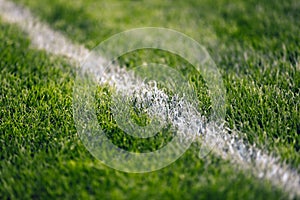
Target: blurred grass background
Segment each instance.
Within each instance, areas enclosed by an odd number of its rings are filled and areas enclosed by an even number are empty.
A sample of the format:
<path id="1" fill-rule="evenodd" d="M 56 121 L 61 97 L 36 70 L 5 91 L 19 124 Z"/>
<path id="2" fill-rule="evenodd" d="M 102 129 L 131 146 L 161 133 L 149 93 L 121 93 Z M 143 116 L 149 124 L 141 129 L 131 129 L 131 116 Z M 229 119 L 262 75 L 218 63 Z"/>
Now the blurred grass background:
<path id="1" fill-rule="evenodd" d="M 0 41 L 1 96 L 0 103 L 0 158 L 0 199 L 39 198 L 94 198 L 143 199 L 147 198 L 164 199 L 273 199 L 286 198 L 286 194 L 273 187 L 268 181 L 256 180 L 252 175 L 238 171 L 227 162 L 212 155 L 207 159 L 198 159 L 196 144 L 177 161 L 170 166 L 159 171 L 145 174 L 128 174 L 112 170 L 96 161 L 85 149 L 76 135 L 72 114 L 72 89 L 74 77 L 73 67 L 63 58 L 54 57 L 44 52 L 29 48 L 30 41 L 24 33 L 14 26 L 1 22 Z M 64 33 L 74 41 L 82 44 L 91 49 L 100 42 L 114 34 L 132 28 L 150 26 L 168 27 L 183 32 L 206 46 L 221 71 L 227 90 L 227 110 L 226 119 L 229 126 L 247 134 L 249 140 L 277 155 L 298 170 L 300 161 L 300 118 L 299 103 L 300 69 L 299 65 L 300 41 L 299 34 L 300 24 L 300 2 L 295 0 L 281 1 L 199 1 L 188 0 L 184 1 L 105 1 L 31 0 L 16 0 L 16 2 L 29 8 L 36 15 L 56 29 Z"/>

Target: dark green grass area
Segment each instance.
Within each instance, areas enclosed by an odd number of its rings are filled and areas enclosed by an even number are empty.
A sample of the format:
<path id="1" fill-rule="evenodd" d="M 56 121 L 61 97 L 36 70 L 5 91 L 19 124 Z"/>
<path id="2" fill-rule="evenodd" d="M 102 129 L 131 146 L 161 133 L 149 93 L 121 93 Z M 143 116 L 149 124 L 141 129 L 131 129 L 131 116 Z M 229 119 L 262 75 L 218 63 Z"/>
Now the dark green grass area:
<path id="1" fill-rule="evenodd" d="M 72 114 L 72 89 L 74 77 L 72 68 L 62 59 L 53 57 L 42 51 L 32 50 L 29 46 L 29 41 L 20 30 L 13 26 L 0 23 L 0 68 L 1 72 L 0 105 L 1 110 L 0 117 L 1 121 L 0 128 L 0 199 L 51 199 L 55 198 L 70 199 L 150 199 L 259 199 L 285 197 L 285 195 L 274 188 L 269 183 L 256 180 L 251 177 L 240 172 L 236 172 L 229 163 L 212 156 L 207 160 L 200 160 L 197 155 L 198 148 L 194 144 L 184 156 L 170 166 L 159 171 L 143 174 L 130 174 L 119 172 L 104 166 L 93 158 L 82 144 L 76 134 Z"/>

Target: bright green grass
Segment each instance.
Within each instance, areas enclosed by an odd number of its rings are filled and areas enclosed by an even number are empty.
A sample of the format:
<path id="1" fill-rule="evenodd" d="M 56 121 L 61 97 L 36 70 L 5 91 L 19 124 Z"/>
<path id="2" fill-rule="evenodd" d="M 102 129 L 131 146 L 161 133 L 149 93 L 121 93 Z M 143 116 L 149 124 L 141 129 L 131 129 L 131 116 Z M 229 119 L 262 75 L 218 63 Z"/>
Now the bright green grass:
<path id="1" fill-rule="evenodd" d="M 1 23 L 0 45 L 1 75 L 1 99 L 0 103 L 1 109 L 0 143 L 1 150 L 0 175 L 0 199 L 10 198 L 14 199 L 29 198 L 53 199 L 54 197 L 67 198 L 97 198 L 143 199 L 147 198 L 164 199 L 194 199 L 219 198 L 238 199 L 243 198 L 258 199 L 282 197 L 283 194 L 271 187 L 269 183 L 257 181 L 242 173 L 236 173 L 233 167 L 226 162 L 211 156 L 207 162 L 198 158 L 196 145 L 192 147 L 183 157 L 169 167 L 155 172 L 143 174 L 129 174 L 119 172 L 104 166 L 94 159 L 86 150 L 77 137 L 72 116 L 72 88 L 74 77 L 72 67 L 67 65 L 63 59 L 55 59 L 44 52 L 29 49 L 29 42 L 19 30 L 12 26 Z"/>
<path id="2" fill-rule="evenodd" d="M 161 131 L 157 130 L 156 136 L 145 139 L 135 138 L 127 134 L 119 128 L 114 118 L 110 107 L 112 106 L 111 95 L 113 92 L 109 87 L 100 88 L 96 93 L 97 104 L 95 105 L 99 122 L 102 128 L 105 129 L 109 138 L 113 139 L 113 142 L 124 149 L 139 152 L 153 151 L 163 147 L 173 138 L 174 132 L 171 128 L 171 124 L 166 125 Z M 121 66 L 125 66 L 130 70 L 135 70 L 135 66 L 141 66 L 145 63 L 159 63 L 174 67 L 181 74 L 183 79 L 190 82 L 193 88 L 198 88 L 194 91 L 189 91 L 194 93 L 195 96 L 199 101 L 198 107 L 200 112 L 209 116 L 211 109 L 210 105 L 210 100 L 207 94 L 207 88 L 205 87 L 205 83 L 200 75 L 189 63 L 178 56 L 174 55 L 171 55 L 167 52 L 159 50 L 151 50 L 148 49 L 144 50 L 139 50 L 124 55 L 119 58 L 119 63 Z M 131 114 L 131 118 L 139 125 L 143 126 L 147 125 L 147 116 L 144 116 L 142 111 L 132 109 Z M 149 75 L 142 73 L 140 78 L 149 78 Z M 157 73 L 161 73 L 161 69 L 158 69 Z M 177 94 L 180 91 L 172 91 Z M 172 92 L 168 94 L 172 97 Z M 116 112 L 122 112 L 120 109 Z M 123 114 L 127 114 L 125 110 Z M 159 75 L 153 74 L 157 77 Z M 150 122 L 148 117 L 148 124 Z M 191 98 L 193 94 L 190 95 Z M 134 105 L 132 105 L 133 109 Z"/>
<path id="3" fill-rule="evenodd" d="M 87 194 L 91 197 L 148 198 L 154 197 L 158 199 L 171 198 L 185 199 L 198 198 L 272 199 L 283 197 L 267 183 L 254 180 L 249 176 L 238 173 L 227 162 L 219 160 L 211 156 L 210 165 L 197 158 L 197 150 L 194 146 L 179 160 L 170 166 L 160 171 L 141 175 L 120 173 L 103 166 L 93 159 L 78 140 L 72 117 L 72 81 L 74 77 L 71 66 L 67 65 L 65 61 L 51 58 L 44 53 L 28 49 L 28 42 L 21 33 L 16 35 L 12 26 L 1 25 L 1 49 L 0 53 L 1 71 L 1 124 L 0 128 L 1 136 L 1 181 L 0 194 L 4 197 L 83 197 Z M 299 58 L 299 4 L 295 1 L 276 2 L 271 4 L 267 2 L 228 2 L 224 1 L 210 2 L 183 1 L 178 3 L 154 1 L 140 2 L 114 1 L 110 4 L 90 1 L 33 1 L 19 0 L 31 8 L 37 15 L 57 29 L 62 31 L 75 41 L 80 42 L 91 48 L 99 42 L 117 32 L 131 28 L 145 26 L 164 26 L 184 32 L 206 45 L 222 72 L 227 90 L 227 121 L 229 125 L 247 133 L 250 140 L 262 145 L 266 144 L 269 150 L 278 154 L 297 168 L 300 162 L 299 151 L 300 142 L 299 133 L 300 129 L 299 92 L 300 79 Z M 139 59 L 130 64 L 140 63 Z M 177 65 L 167 60 L 167 64 Z"/>
<path id="4" fill-rule="evenodd" d="M 231 128 L 235 127 L 248 135 L 250 142 L 254 141 L 260 146 L 264 146 L 297 168 L 300 162 L 300 110 L 299 106 L 300 98 L 299 92 L 300 82 L 299 54 L 300 50 L 300 40 L 299 35 L 300 29 L 299 14 L 300 7 L 296 0 L 270 2 L 266 0 L 257 2 L 253 1 L 220 1 L 216 2 L 206 1 L 187 1 L 175 3 L 168 1 L 132 1 L 112 1 L 108 3 L 96 1 L 70 1 L 66 0 L 44 1 L 41 5 L 39 1 L 17 0 L 31 8 L 33 12 L 49 23 L 56 29 L 62 31 L 75 41 L 80 42 L 91 48 L 113 34 L 131 28 L 147 26 L 160 26 L 174 29 L 187 34 L 207 46 L 223 75 L 227 91 L 227 112 L 226 119 Z M 132 65 L 140 61 L 129 58 Z M 171 66 L 178 64 L 171 62 Z M 164 64 L 170 64 L 167 60 Z"/>

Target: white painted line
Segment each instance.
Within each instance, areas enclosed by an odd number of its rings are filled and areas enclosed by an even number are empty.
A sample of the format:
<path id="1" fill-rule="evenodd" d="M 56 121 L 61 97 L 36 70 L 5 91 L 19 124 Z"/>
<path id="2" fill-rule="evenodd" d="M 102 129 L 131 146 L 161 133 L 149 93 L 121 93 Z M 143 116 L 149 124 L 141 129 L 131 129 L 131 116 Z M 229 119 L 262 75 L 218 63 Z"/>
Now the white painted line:
<path id="1" fill-rule="evenodd" d="M 43 23 L 33 16 L 28 10 L 21 7 L 11 2 L 4 0 L 0 0 L 0 15 L 5 22 L 14 23 L 21 27 L 26 33 L 28 33 L 32 43 L 36 48 L 40 49 L 45 50 L 53 54 L 66 56 L 76 61 L 80 61 L 86 57 L 90 52 L 82 46 L 71 43 L 68 39 L 58 32 L 51 29 L 47 24 Z"/>
<path id="2" fill-rule="evenodd" d="M 247 144 L 234 133 L 234 131 L 230 130 L 231 134 L 229 134 L 227 129 L 214 126 L 215 125 L 208 126 L 202 131 L 207 144 L 219 144 L 213 147 L 213 152 L 225 159 L 229 160 L 247 172 L 250 172 L 257 177 L 268 180 L 274 185 L 286 191 L 291 197 L 300 196 L 300 176 L 297 171 L 292 169 L 287 165 L 279 162 L 280 159 L 270 156 L 254 146 Z M 59 32 L 53 30 L 46 24 L 41 22 L 26 9 L 6 0 L 0 0 L 0 15 L 3 20 L 9 23 L 17 24 L 24 31 L 29 34 L 31 41 L 35 48 L 41 49 L 53 54 L 67 57 L 77 64 L 84 60 L 89 53 L 89 50 L 79 45 L 74 44 Z M 102 81 L 110 80 L 110 82 L 120 86 L 124 81 L 126 77 L 124 71 L 116 68 L 115 70 L 112 70 L 110 74 L 105 74 Z M 198 130 L 195 134 L 199 134 L 199 126 L 198 128 L 199 115 L 190 113 L 188 121 L 194 123 L 194 130 Z M 180 123 L 174 121 L 175 125 L 185 130 L 185 123 Z"/>

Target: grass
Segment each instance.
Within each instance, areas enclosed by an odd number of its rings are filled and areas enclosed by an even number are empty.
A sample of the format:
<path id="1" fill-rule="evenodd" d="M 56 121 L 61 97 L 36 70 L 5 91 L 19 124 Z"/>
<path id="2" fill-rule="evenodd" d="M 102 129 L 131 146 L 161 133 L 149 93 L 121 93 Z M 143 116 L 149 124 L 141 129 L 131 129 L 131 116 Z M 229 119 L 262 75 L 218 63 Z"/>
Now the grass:
<path id="1" fill-rule="evenodd" d="M 106 130 L 108 137 L 113 140 L 113 143 L 124 149 L 136 152 L 144 152 L 153 151 L 161 148 L 167 144 L 174 137 L 174 131 L 172 131 L 170 123 L 160 131 L 153 137 L 145 139 L 136 138 L 127 134 L 119 128 L 111 110 L 111 106 L 116 107 L 116 104 L 121 104 L 121 102 L 111 102 L 112 93 L 115 93 L 111 88 L 107 87 L 101 88 L 100 86 L 99 89 L 96 93 L 97 104 L 95 105 L 98 119 L 102 129 Z M 199 73 L 186 61 L 180 57 L 175 55 L 171 55 L 167 52 L 159 50 L 154 50 L 156 51 L 145 49 L 147 50 L 138 50 L 134 52 L 128 53 L 118 58 L 119 64 L 131 70 L 136 70 L 135 66 L 141 66 L 146 63 L 162 63 L 167 66 L 172 66 L 181 73 L 183 80 L 189 81 L 192 86 L 197 89 L 195 92 L 199 101 L 199 111 L 209 117 L 211 105 L 207 92 L 207 89 L 204 81 Z M 150 123 L 149 119 L 142 110 L 133 109 L 128 112 L 132 114 L 131 119 L 140 126 L 144 126 Z M 179 94 L 179 86 L 177 87 L 177 91 L 170 91 L 165 86 L 161 86 L 171 97 L 173 93 Z M 155 73 L 153 69 L 151 73 L 155 80 L 162 81 L 164 77 L 159 77 L 156 73 L 163 71 L 159 69 L 160 71 Z M 141 69 L 139 72 L 142 79 L 150 77 L 150 72 L 141 72 Z M 123 111 L 117 110 L 117 112 L 127 112 L 124 106 Z M 182 90 L 186 89 L 184 85 L 180 85 L 181 89 Z M 193 98 L 192 93 L 189 97 Z M 117 108 L 122 108 L 122 106 L 118 106 Z M 113 97 L 116 98 L 116 93 Z M 133 108 L 137 106 L 132 105 Z"/>
<path id="2" fill-rule="evenodd" d="M 56 29 L 62 31 L 74 40 L 92 48 L 100 42 L 115 33 L 131 28 L 147 26 L 161 26 L 174 29 L 187 34 L 206 46 L 222 72 L 224 81 L 228 92 L 227 99 L 228 104 L 226 120 L 231 128 L 235 127 L 248 135 L 250 141 L 258 138 L 255 142 L 265 147 L 265 142 L 270 150 L 297 167 L 300 163 L 299 150 L 300 141 L 299 130 L 300 113 L 298 104 L 299 100 L 299 87 L 300 83 L 299 60 L 300 43 L 298 35 L 299 31 L 299 4 L 293 0 L 282 2 L 277 0 L 272 3 L 265 1 L 258 2 L 254 1 L 245 2 L 241 1 L 230 2 L 226 1 L 211 2 L 207 1 L 188 1 L 176 3 L 153 1 L 149 3 L 141 2 L 113 1 L 109 3 L 90 1 L 80 1 L 76 3 L 61 0 L 45 2 L 48 6 L 43 6 L 37 1 L 17 0 L 30 7 L 36 14 L 49 23 Z M 129 57 L 131 61 L 138 63 Z M 172 66 L 177 64 L 170 62 Z"/>
<path id="3" fill-rule="evenodd" d="M 144 174 L 128 174 L 116 171 L 101 164 L 90 155 L 77 137 L 72 115 L 72 90 L 74 78 L 73 68 L 62 58 L 53 57 L 45 52 L 35 50 L 29 47 L 30 42 L 26 35 L 13 26 L 1 22 L 0 43 L 0 79 L 1 83 L 0 94 L 0 134 L 0 198 L 50 198 L 54 197 L 67 198 L 104 198 L 143 199 L 147 198 L 164 199 L 204 199 L 208 198 L 221 199 L 273 199 L 286 198 L 286 194 L 272 187 L 270 183 L 255 179 L 249 175 L 239 172 L 226 161 L 221 160 L 212 155 L 206 160 L 198 159 L 196 143 L 177 161 L 170 166 L 155 172 Z M 185 1 L 174 3 L 170 1 L 140 1 L 113 1 L 109 3 L 94 1 L 79 1 L 73 2 L 65 0 L 43 1 L 16 0 L 27 6 L 37 15 L 56 29 L 62 31 L 73 40 L 92 48 L 99 42 L 119 31 L 141 26 L 162 26 L 175 29 L 185 33 L 204 44 L 208 49 L 221 71 L 227 91 L 227 110 L 226 119 L 229 126 L 246 133 L 249 140 L 277 155 L 299 170 L 300 126 L 299 93 L 300 79 L 299 56 L 300 51 L 299 22 L 300 4 L 293 0 L 281 2 L 256 1 Z M 184 61 L 162 54 L 157 58 L 144 52 L 136 52 L 141 58 L 135 60 L 136 54 L 130 55 L 119 61 L 128 67 L 139 64 L 145 59 L 154 60 L 164 58 L 163 63 L 173 66 L 186 65 Z M 104 115 L 99 115 L 112 131 L 117 130 Z M 202 83 L 198 78 L 194 78 L 197 85 Z"/>
<path id="4" fill-rule="evenodd" d="M 71 67 L 61 58 L 54 58 L 44 52 L 29 49 L 29 40 L 15 27 L 1 23 L 1 33 L 0 37 L 1 45 L 1 124 L 0 128 L 1 156 L 0 168 L 1 180 L 0 195 L 1 199 L 36 198 L 40 199 L 51 198 L 115 198 L 122 199 L 147 198 L 190 199 L 197 198 L 201 199 L 212 198 L 258 198 L 283 196 L 284 194 L 271 187 L 270 183 L 264 183 L 241 173 L 235 173 L 230 164 L 212 156 L 209 164 L 197 157 L 196 147 L 190 150 L 180 159 L 175 163 L 168 167 L 159 171 L 145 174 L 129 174 L 116 171 L 101 164 L 90 155 L 77 137 L 72 116 L 72 89 L 74 77 Z M 162 188 L 157 192 L 158 185 Z"/>

